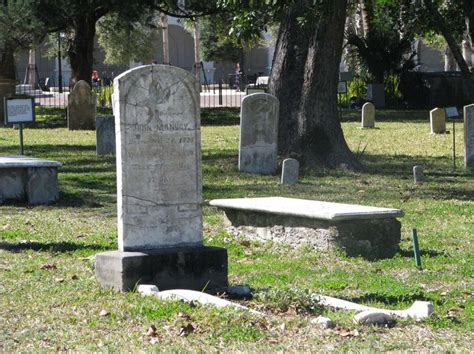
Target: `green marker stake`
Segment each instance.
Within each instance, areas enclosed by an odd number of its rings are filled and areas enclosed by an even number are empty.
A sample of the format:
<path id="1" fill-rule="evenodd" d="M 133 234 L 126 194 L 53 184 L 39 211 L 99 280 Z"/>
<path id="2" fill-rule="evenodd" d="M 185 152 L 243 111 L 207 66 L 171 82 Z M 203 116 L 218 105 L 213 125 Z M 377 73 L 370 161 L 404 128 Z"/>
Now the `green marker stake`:
<path id="1" fill-rule="evenodd" d="M 421 257 L 420 255 L 418 242 L 417 231 L 416 229 L 412 229 L 413 247 L 414 251 L 414 255 L 416 263 L 416 267 L 421 270 Z"/>

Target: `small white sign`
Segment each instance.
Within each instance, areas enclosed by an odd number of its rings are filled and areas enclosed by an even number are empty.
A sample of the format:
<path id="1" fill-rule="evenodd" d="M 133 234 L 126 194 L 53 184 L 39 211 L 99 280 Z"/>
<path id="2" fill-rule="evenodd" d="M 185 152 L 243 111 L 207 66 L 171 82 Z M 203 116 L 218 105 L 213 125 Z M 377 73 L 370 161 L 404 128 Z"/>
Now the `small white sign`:
<path id="1" fill-rule="evenodd" d="M 5 98 L 5 124 L 34 123 L 35 119 L 34 99 L 30 98 Z"/>
<path id="2" fill-rule="evenodd" d="M 450 118 L 459 116 L 459 113 L 457 107 L 453 106 L 454 107 L 446 107 L 445 110 L 447 118 Z"/>

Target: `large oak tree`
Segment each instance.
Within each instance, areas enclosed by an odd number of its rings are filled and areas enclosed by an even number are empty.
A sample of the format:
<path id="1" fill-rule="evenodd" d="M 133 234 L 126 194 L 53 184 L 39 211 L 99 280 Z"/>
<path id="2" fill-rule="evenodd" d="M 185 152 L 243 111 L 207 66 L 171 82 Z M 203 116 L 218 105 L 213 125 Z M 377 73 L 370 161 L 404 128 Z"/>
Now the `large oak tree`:
<path id="1" fill-rule="evenodd" d="M 344 28 L 346 14 L 347 0 L 323 0 L 316 2 L 309 0 L 297 0 L 285 7 L 281 21 L 270 80 L 270 92 L 280 99 L 279 150 L 283 156 L 296 155 L 308 166 L 313 167 L 323 165 L 331 167 L 344 166 L 348 168 L 356 168 L 359 164 L 348 147 L 344 138 L 337 109 L 337 91 L 339 68 L 342 51 Z"/>

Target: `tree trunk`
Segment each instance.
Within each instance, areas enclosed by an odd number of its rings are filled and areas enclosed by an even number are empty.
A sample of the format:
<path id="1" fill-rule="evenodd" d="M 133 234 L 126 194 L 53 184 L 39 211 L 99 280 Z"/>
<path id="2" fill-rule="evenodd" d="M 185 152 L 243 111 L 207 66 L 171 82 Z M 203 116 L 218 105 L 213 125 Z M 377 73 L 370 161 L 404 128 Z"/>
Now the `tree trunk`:
<path id="1" fill-rule="evenodd" d="M 280 101 L 279 135 L 278 140 L 279 151 L 282 155 L 287 156 L 291 154 L 299 154 L 301 150 L 301 143 L 300 139 L 294 139 L 299 135 L 300 127 L 304 123 L 299 121 L 301 117 L 298 115 L 304 78 L 304 69 L 309 45 L 308 39 L 313 28 L 306 23 L 298 23 L 297 18 L 305 15 L 305 6 L 308 6 L 304 0 L 299 0 L 292 6 L 287 8 L 281 22 L 273 59 L 271 74 L 269 85 L 269 92 L 276 96 Z"/>
<path id="2" fill-rule="evenodd" d="M 168 34 L 168 19 L 166 14 L 162 13 L 160 16 L 162 30 L 163 50 L 163 64 L 166 65 L 170 65 L 169 41 Z"/>
<path id="3" fill-rule="evenodd" d="M 14 49 L 7 45 L 0 51 L 0 79 L 6 79 L 15 80 L 16 78 L 15 68 L 14 53 Z"/>
<path id="4" fill-rule="evenodd" d="M 464 9 L 465 21 L 467 34 L 468 36 L 468 40 L 470 41 L 471 47 L 474 47 L 474 42 L 473 44 L 474 38 L 474 6 L 473 2 L 469 0 L 465 0 L 463 5 Z"/>
<path id="5" fill-rule="evenodd" d="M 346 13 L 347 0 L 324 0 L 317 16 L 311 16 L 309 8 L 310 1 L 301 0 L 288 9 L 281 23 L 275 54 L 270 83 L 270 91 L 280 99 L 279 150 L 282 155 L 295 155 L 308 167 L 324 166 L 331 167 L 345 166 L 351 169 L 360 166 L 350 151 L 344 139 L 337 108 L 337 88 Z M 302 14 L 306 15 L 304 24 L 300 24 L 297 20 Z"/>
<path id="6" fill-rule="evenodd" d="M 193 23 L 194 50 L 195 54 L 194 56 L 195 58 L 195 75 L 198 82 L 200 83 L 201 73 L 202 68 L 201 64 L 200 43 L 200 28 L 199 19 L 196 19 Z"/>
<path id="7" fill-rule="evenodd" d="M 372 0 L 359 0 L 359 3 L 361 15 L 364 34 L 363 37 L 367 37 L 368 34 L 370 29 L 370 23 L 373 17 L 373 5 Z"/>
<path id="8" fill-rule="evenodd" d="M 94 43 L 96 19 L 95 17 L 86 13 L 86 14 L 75 19 L 74 24 L 74 37 L 69 44 L 67 52 L 69 57 L 72 71 L 72 76 L 75 82 L 82 80 L 87 81 L 91 86 L 91 78 L 93 67 L 93 57 Z"/>
<path id="9" fill-rule="evenodd" d="M 470 72 L 469 68 L 462 55 L 461 50 L 448 27 L 443 18 L 436 7 L 431 0 L 427 0 L 425 3 L 426 8 L 430 14 L 433 20 L 433 22 L 437 24 L 438 29 L 441 33 L 445 39 L 454 58 L 460 69 L 464 77 L 470 77 Z"/>

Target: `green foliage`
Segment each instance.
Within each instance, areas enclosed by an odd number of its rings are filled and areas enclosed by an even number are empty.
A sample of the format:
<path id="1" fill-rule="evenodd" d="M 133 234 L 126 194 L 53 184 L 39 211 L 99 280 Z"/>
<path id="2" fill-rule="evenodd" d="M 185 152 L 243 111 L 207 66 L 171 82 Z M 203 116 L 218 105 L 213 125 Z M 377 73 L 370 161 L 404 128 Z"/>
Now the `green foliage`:
<path id="1" fill-rule="evenodd" d="M 19 0 L 10 0 L 0 5 L 0 54 L 3 47 L 20 48 L 27 48 L 36 43 L 39 43 L 46 34 L 42 23 L 37 18 L 33 16 L 32 6 L 31 5 L 33 1 Z"/>
<path id="2" fill-rule="evenodd" d="M 358 75 L 355 75 L 351 81 L 347 83 L 348 92 L 348 96 L 349 98 L 354 96 L 357 97 L 366 97 L 367 93 L 367 84 L 366 80 L 365 80 Z"/>
<path id="3" fill-rule="evenodd" d="M 99 107 L 106 108 L 110 108 L 112 107 L 112 103 L 113 85 L 109 85 L 105 86 L 100 86 L 96 89 L 95 90 L 97 101 L 97 106 Z"/>
<path id="4" fill-rule="evenodd" d="M 242 46 L 238 44 L 238 42 L 235 37 L 229 35 L 230 29 L 230 19 L 224 15 L 222 16 L 214 17 L 206 17 L 201 20 L 201 46 L 203 59 L 207 61 L 215 61 L 220 62 L 222 61 L 239 62 Z"/>
<path id="5" fill-rule="evenodd" d="M 401 23 L 407 20 L 400 17 L 400 11 L 396 1 L 392 2 L 382 3 L 375 7 L 373 15 L 369 24 L 369 31 L 363 36 L 357 33 L 355 28 L 349 28 L 346 33 L 349 61 L 354 58 L 358 65 L 359 73 L 365 71 L 368 82 L 383 83 L 388 75 L 400 72 L 413 67 L 411 58 L 407 60 L 405 56 L 411 52 L 411 44 L 415 34 L 409 30 L 409 26 L 402 26 Z"/>
<path id="6" fill-rule="evenodd" d="M 470 351 L 474 328 L 473 303 L 473 192 L 472 176 L 461 167 L 463 156 L 462 145 L 463 127 L 459 120 L 456 127 L 456 154 L 458 170 L 452 173 L 452 134 L 433 136 L 429 134 L 428 111 L 377 110 L 377 130 L 360 130 L 360 111 L 344 110 L 342 128 L 349 147 L 354 150 L 360 145 L 368 145 L 362 158 L 365 169 L 361 172 L 334 170 L 301 171 L 301 183 L 290 187 L 281 185 L 279 175 L 258 175 L 239 172 L 237 168 L 239 141 L 238 110 L 220 110 L 212 116 L 212 125 L 202 125 L 203 212 L 205 245 L 226 247 L 228 253 L 230 285 L 247 284 L 253 289 L 254 299 L 237 301 L 243 305 L 264 312 L 264 316 L 179 302 L 166 302 L 132 293 L 116 293 L 99 287 L 95 278 L 93 257 L 99 252 L 117 249 L 116 162 L 114 156 L 96 156 L 95 135 L 92 131 L 69 131 L 65 125 L 65 110 L 37 106 L 37 112 L 45 129 L 30 126 L 24 129 L 25 151 L 28 156 L 61 161 L 63 165 L 58 174 L 60 193 L 59 203 L 45 206 L 0 205 L 1 336 L 0 347 L 5 352 L 41 351 L 178 352 L 194 351 L 285 352 L 315 350 L 384 352 L 390 350 L 419 351 Z M 246 242 L 226 232 L 223 212 L 207 204 L 210 199 L 236 197 L 262 197 L 275 195 L 298 198 L 398 208 L 402 208 L 400 252 L 394 257 L 373 262 L 306 247 L 294 249 L 289 245 L 250 240 Z M 367 305 L 397 309 L 409 308 L 416 299 L 433 302 L 435 314 L 427 321 L 399 320 L 393 328 L 360 326 L 352 322 L 353 313 L 319 308 L 313 294 L 329 295 Z M 18 130 L 0 127 L 0 151 L 5 154 L 16 154 L 18 150 Z M 411 227 L 417 227 L 424 270 L 417 270 L 414 264 L 410 235 Z M 337 329 L 324 331 L 309 323 L 310 319 L 321 313 L 336 321 Z M 421 185 L 413 185 L 411 171 L 414 164 L 424 164 L 427 181 Z M 180 328 L 191 323 L 195 331 L 180 337 Z M 144 335 L 152 324 L 156 327 L 156 336 Z M 216 125 L 219 114 L 228 125 Z M 55 124 L 61 117 L 64 123 L 60 129 Z M 99 316 L 102 309 L 109 311 L 109 316 Z"/>
<path id="7" fill-rule="evenodd" d="M 158 42 L 158 37 L 159 15 L 157 13 L 149 15 L 145 14 L 141 18 L 136 21 L 130 22 L 123 21 L 117 14 L 109 14 L 98 21 L 97 26 L 97 39 L 100 46 L 105 52 L 105 58 L 104 62 L 108 64 L 127 64 L 131 62 L 136 62 L 145 61 L 153 57 L 155 47 L 153 44 Z"/>

